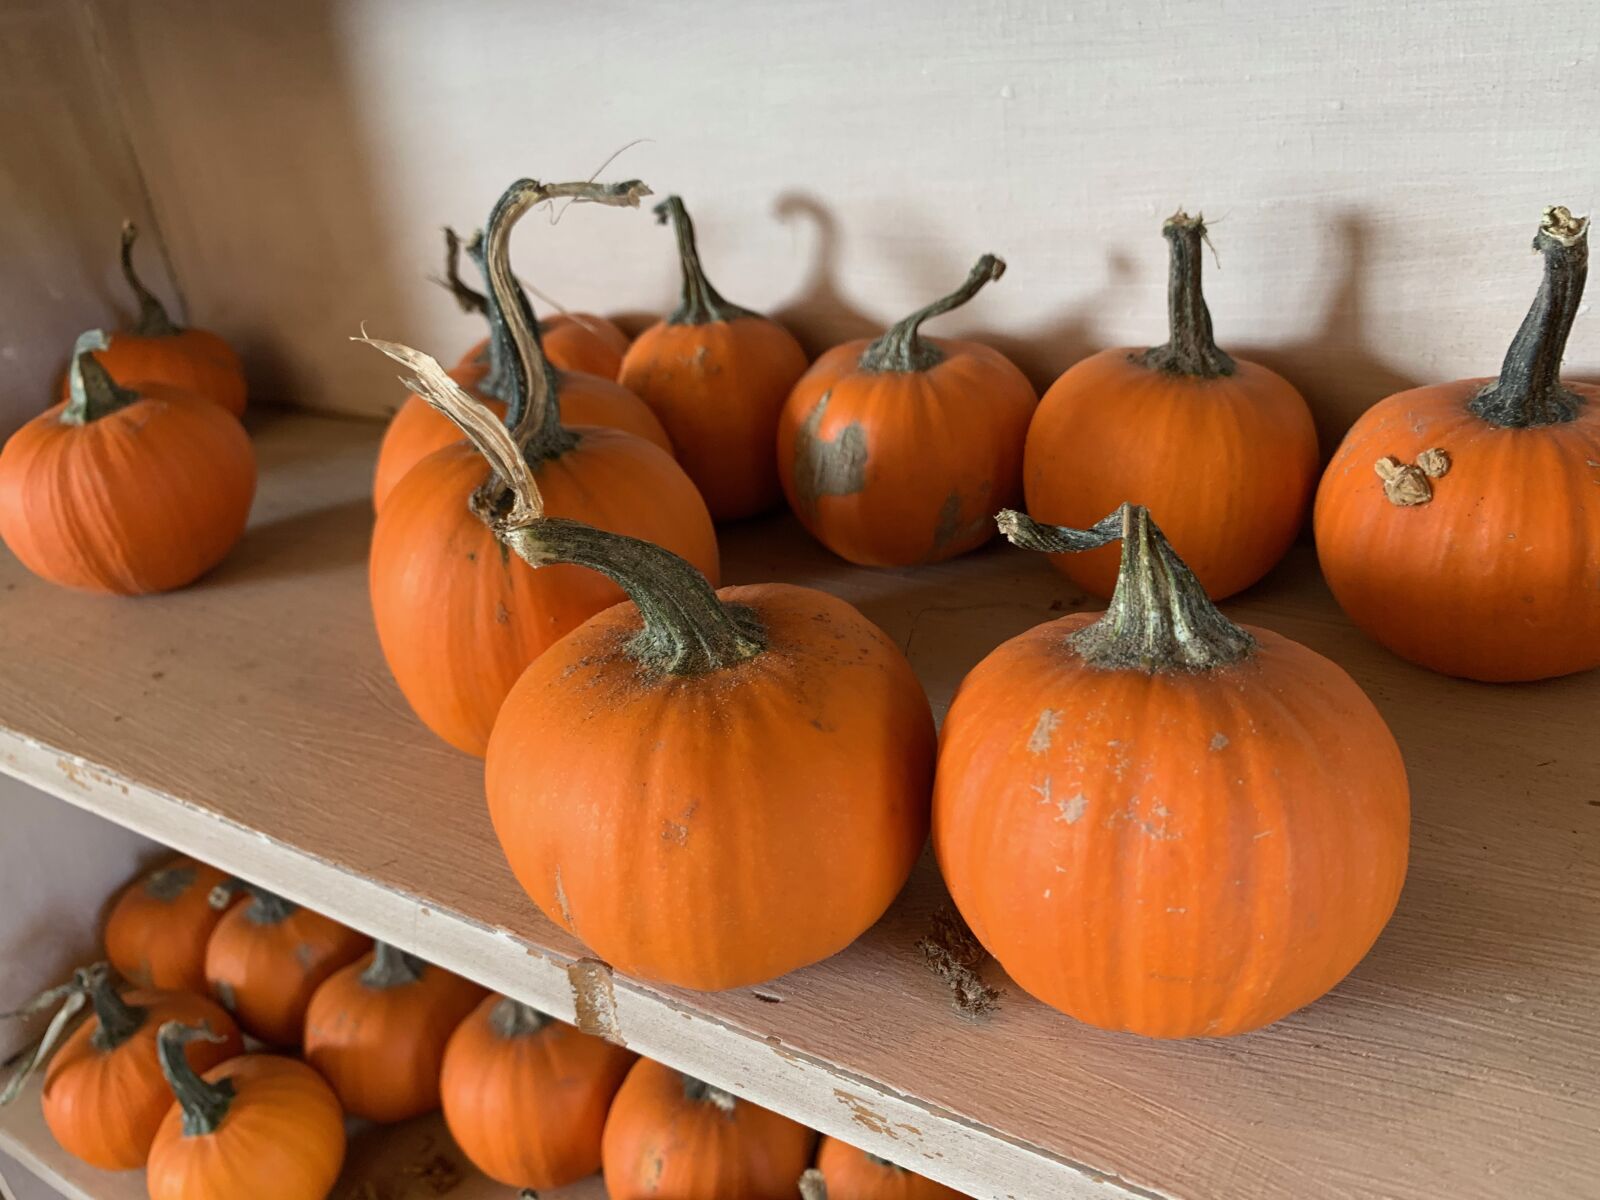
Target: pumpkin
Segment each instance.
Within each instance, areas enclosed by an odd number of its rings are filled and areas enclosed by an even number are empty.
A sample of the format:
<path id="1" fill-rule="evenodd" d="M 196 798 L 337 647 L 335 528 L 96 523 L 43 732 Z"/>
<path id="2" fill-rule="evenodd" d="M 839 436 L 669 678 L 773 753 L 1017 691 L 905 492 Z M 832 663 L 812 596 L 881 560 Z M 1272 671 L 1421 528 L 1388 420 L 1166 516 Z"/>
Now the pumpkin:
<path id="1" fill-rule="evenodd" d="M 603 1137 L 604 1180 L 609 1200 L 793 1200 L 798 1180 L 810 1162 L 816 1135 L 804 1126 L 652 1060 L 640 1059 L 632 1068 L 614 1099 Z"/>
<path id="2" fill-rule="evenodd" d="M 143 283 L 132 264 L 132 251 L 138 232 L 132 221 L 124 221 L 121 236 L 121 267 L 124 279 L 139 304 L 139 316 L 133 330 L 119 330 L 107 335 L 99 359 L 114 381 L 130 388 L 159 384 L 183 391 L 219 406 L 237 418 L 245 411 L 247 386 L 241 362 L 233 348 L 217 334 L 204 330 L 182 327 L 173 322 L 158 298 Z M 71 398 L 70 374 L 60 387 L 63 402 Z"/>
<path id="3" fill-rule="evenodd" d="M 817 1156 L 817 1167 L 826 1183 L 826 1200 L 963 1200 L 963 1194 L 832 1137 L 822 1137 Z"/>
<path id="4" fill-rule="evenodd" d="M 343 1164 L 346 1143 L 343 1120 L 336 1096 L 315 1070 L 300 1061 L 268 1054 L 242 1054 L 198 1075 L 182 1051 L 208 1036 L 203 1028 L 172 1021 L 161 1027 L 159 1042 L 161 1063 L 176 1104 L 169 1104 L 149 1156 L 146 1180 L 150 1200 L 324 1200 L 333 1190 Z"/>
<path id="5" fill-rule="evenodd" d="M 1046 391 L 1027 434 L 1024 473 L 1027 509 L 1038 520 L 1075 527 L 1086 526 L 1125 499 L 1148 507 L 1213 599 L 1228 596 L 1253 584 L 1282 558 L 1303 524 L 1319 465 L 1316 431 L 1306 403 L 1290 382 L 1258 363 L 1232 357 L 1217 347 L 1201 285 L 1204 221 L 1179 211 L 1163 225 L 1172 256 L 1168 289 L 1170 340 L 1151 349 L 1106 349 L 1072 367 Z M 1072 583 L 1098 597 L 1110 596 L 1119 573 L 1114 547 L 1092 553 L 1053 556 L 1052 562 Z"/>
<path id="6" fill-rule="evenodd" d="M 108 966 L 103 963 L 77 971 L 72 982 L 44 993 L 18 1015 L 31 1015 L 64 1001 L 33 1056 L 19 1068 L 0 1103 L 14 1099 L 28 1075 L 49 1055 L 41 1094 L 42 1116 L 61 1148 L 90 1165 L 107 1170 L 131 1170 L 145 1164 L 160 1121 L 172 1103 L 157 1059 L 156 1038 L 163 1020 L 208 1021 L 217 1032 L 214 1042 L 192 1047 L 190 1054 L 195 1067 L 203 1070 L 244 1050 L 234 1021 L 212 1001 L 190 993 L 140 988 L 120 994 Z M 50 1053 L 84 1003 L 92 1004 L 92 1015 Z"/>
<path id="7" fill-rule="evenodd" d="M 700 264 L 693 226 L 680 197 L 671 196 L 654 210 L 661 221 L 671 221 L 676 233 L 683 280 L 681 305 L 671 316 L 645 330 L 628 349 L 621 366 L 619 381 L 643 399 L 662 421 L 683 466 L 704 497 L 715 521 L 740 519 L 769 511 L 781 498 L 772 449 L 780 412 L 790 389 L 806 370 L 806 355 L 794 337 L 775 321 L 725 301 L 707 279 Z"/>
<path id="8" fill-rule="evenodd" d="M 441 1066 L 446 1044 L 455 1029 L 486 993 L 482 987 L 380 941 L 369 954 L 329 976 L 313 993 L 306 1015 L 304 1043 L 305 1058 L 329 1082 L 347 1113 L 375 1121 L 393 1122 L 428 1113 L 439 1107 Z"/>
<path id="9" fill-rule="evenodd" d="M 141 986 L 201 992 L 206 991 L 205 956 L 208 940 L 223 913 L 209 903 L 212 890 L 226 881 L 222 872 L 181 854 L 140 875 L 121 892 L 108 913 L 104 934 L 107 959 L 122 976 Z"/>
<path id="10" fill-rule="evenodd" d="M 560 1188 L 593 1174 L 601 1167 L 601 1138 L 612 1100 L 636 1057 L 632 1052 L 554 1020 L 509 997 L 489 996 L 454 1031 L 446 1049 L 439 1083 L 445 1120 L 456 1144 L 479 1171 L 508 1187 L 532 1189 Z"/>
<path id="11" fill-rule="evenodd" d="M 576 564 L 610 576 L 632 600 L 595 615 L 533 661 L 505 698 L 490 739 L 485 776 L 491 819 L 513 873 L 544 912 L 618 970 L 657 982 L 712 990 L 755 984 L 834 954 L 875 922 L 902 887 L 924 843 L 933 731 L 927 699 L 899 648 L 848 603 L 812 589 L 773 584 L 715 590 L 692 565 L 661 547 L 545 513 L 533 474 L 501 423 L 459 390 L 436 362 L 405 347 L 374 343 L 415 370 L 422 393 L 460 423 L 514 497 L 493 527 L 506 546 L 531 565 Z"/>
<path id="12" fill-rule="evenodd" d="M 542 349 L 549 369 L 547 387 L 553 388 L 561 418 L 567 425 L 590 425 L 622 430 L 650 442 L 671 454 L 673 448 L 659 420 L 637 396 L 614 381 L 616 367 L 595 372 L 593 356 L 582 351 L 588 343 L 568 332 L 579 321 L 600 322 L 602 318 L 560 316 L 540 324 Z M 381 510 L 389 494 L 411 468 L 434 451 L 461 440 L 459 433 L 446 419 L 433 412 L 420 396 L 409 395 L 391 420 L 381 442 L 374 480 L 374 508 Z M 452 378 L 503 416 L 506 408 L 504 394 L 509 386 L 505 371 L 492 369 L 487 340 L 468 353 L 452 371 Z M 485 311 L 487 299 L 460 281 L 455 265 L 456 251 L 454 232 L 448 230 L 450 287 L 469 311 Z M 625 348 L 627 339 L 610 326 Z M 568 349 L 556 354 L 557 344 Z M 612 355 L 620 361 L 620 350 Z"/>
<path id="13" fill-rule="evenodd" d="M 28 570 L 54 584 L 126 596 L 164 591 L 188 584 L 221 561 L 242 535 L 255 489 L 255 463 L 250 441 L 239 423 L 218 407 L 166 383 L 117 384 L 98 359 L 107 339 L 97 330 L 80 337 L 70 372 L 71 398 L 25 423 L 0 450 L 0 536 Z"/>
<path id="14" fill-rule="evenodd" d="M 248 893 L 250 902 L 232 907 L 219 922 L 206 948 L 205 970 L 208 987 L 248 1033 L 271 1046 L 292 1047 L 300 1043 L 309 999 L 327 977 L 361 956 L 372 944 L 370 939 L 326 917 L 249 883 L 233 881 L 214 892 L 214 902 L 227 903 L 233 891 Z"/>
<path id="15" fill-rule="evenodd" d="M 1018 545 L 1051 553 L 1077 553 L 1122 540 L 1121 575 L 1105 614 L 1072 614 L 1005 642 L 964 678 L 943 725 L 934 800 L 933 845 L 954 902 L 978 939 L 1025 992 L 1091 1025 L 1164 1038 L 1233 1035 L 1266 1025 L 1325 994 L 1364 957 L 1395 908 L 1408 864 L 1409 796 L 1401 752 L 1373 704 L 1337 665 L 1286 637 L 1226 620 L 1141 506 L 1126 505 L 1087 531 L 1040 525 L 1015 511 L 1000 514 L 1001 529 Z"/>
<path id="16" fill-rule="evenodd" d="M 911 314 L 877 339 L 852 341 L 826 352 L 794 387 L 783 410 L 778 430 L 777 462 L 787 501 L 813 536 L 838 555 L 861 566 L 902 566 L 941 561 L 972 550 L 994 536 L 993 513 L 1021 501 L 1023 444 L 1038 400 L 1030 382 L 1006 356 L 978 342 L 922 338 L 922 322 L 964 304 L 1005 271 L 1003 260 L 985 254 L 960 289 Z"/>
<path id="17" fill-rule="evenodd" d="M 380 644 L 395 681 L 416 715 L 438 736 L 467 753 L 482 755 L 502 700 L 528 663 L 594 613 L 620 602 L 623 592 L 602 577 L 571 567 L 536 574 L 501 548 L 492 529 L 507 495 L 506 485 L 467 444 L 457 442 L 419 461 L 388 496 L 376 522 L 369 559 L 370 596 Z M 548 378 L 526 304 L 505 261 L 511 226 L 546 190 L 531 180 L 509 188 L 490 221 L 491 316 L 504 342 L 511 432 L 556 513 L 665 545 L 714 578 L 719 567 L 715 532 L 703 502 L 682 469 L 658 446 L 617 430 L 562 425 L 557 407 L 559 383 Z M 617 203 L 596 185 L 575 185 Z"/>
<path id="18" fill-rule="evenodd" d="M 1588 220 L 1554 206 L 1545 211 L 1533 246 L 1543 255 L 1543 281 L 1495 380 L 1471 379 L 1407 390 L 1379 402 L 1353 425 L 1331 461 L 1318 491 L 1314 521 L 1318 556 L 1333 594 L 1354 623 L 1393 652 L 1422 666 L 1451 675 L 1492 682 L 1537 680 L 1600 666 L 1600 386 L 1560 379 L 1560 367 L 1573 320 L 1581 310 L 1588 255 Z"/>

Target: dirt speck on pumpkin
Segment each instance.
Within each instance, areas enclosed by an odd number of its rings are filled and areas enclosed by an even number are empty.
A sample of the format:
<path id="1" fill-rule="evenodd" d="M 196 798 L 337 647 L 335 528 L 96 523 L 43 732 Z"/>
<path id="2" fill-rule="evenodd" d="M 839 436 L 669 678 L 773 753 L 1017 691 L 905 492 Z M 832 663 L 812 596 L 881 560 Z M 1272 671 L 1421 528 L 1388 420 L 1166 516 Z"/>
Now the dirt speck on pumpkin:
<path id="1" fill-rule="evenodd" d="M 1230 739 L 1219 731 L 1214 734 L 1209 743 L 1209 748 L 1213 751 L 1219 751 L 1227 747 L 1230 743 Z"/>
<path id="2" fill-rule="evenodd" d="M 978 971 L 989 956 L 952 904 L 944 904 L 931 915 L 932 933 L 918 941 L 917 946 L 928 968 L 942 980 L 950 990 L 954 1006 L 961 1015 L 974 1019 L 986 1016 L 997 1010 L 1002 991 L 985 984 Z"/>
<path id="3" fill-rule="evenodd" d="M 1058 725 L 1061 718 L 1059 713 L 1049 708 L 1045 708 L 1040 712 L 1026 747 L 1030 753 L 1037 755 L 1045 753 L 1050 749 L 1054 731 Z"/>
<path id="4" fill-rule="evenodd" d="M 555 870 L 554 883 L 555 897 L 563 919 L 564 923 L 570 931 L 574 931 L 574 923 L 573 916 L 561 876 L 561 870 L 558 865 Z"/>
<path id="5" fill-rule="evenodd" d="M 831 391 L 821 398 L 797 434 L 795 443 L 794 486 L 802 510 L 808 515 L 814 515 L 821 496 L 856 494 L 864 488 L 867 450 L 864 428 L 857 422 L 848 423 L 831 442 L 820 437 L 820 426 L 831 398 Z"/>

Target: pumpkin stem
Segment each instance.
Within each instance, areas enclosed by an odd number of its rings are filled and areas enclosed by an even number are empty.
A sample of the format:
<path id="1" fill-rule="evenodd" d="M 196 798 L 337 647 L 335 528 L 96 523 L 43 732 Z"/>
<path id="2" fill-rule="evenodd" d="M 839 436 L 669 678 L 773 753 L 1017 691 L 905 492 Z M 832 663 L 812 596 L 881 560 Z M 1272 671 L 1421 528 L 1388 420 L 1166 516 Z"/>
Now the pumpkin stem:
<path id="1" fill-rule="evenodd" d="M 470 398 L 432 357 L 398 344 L 360 338 L 417 372 L 405 384 L 458 426 L 508 487 L 510 507 L 490 522 L 499 540 L 536 568 L 562 562 L 589 567 L 611 578 L 634 602 L 644 626 L 629 645 L 629 655 L 650 673 L 678 676 L 701 674 L 738 664 L 765 650 L 765 632 L 755 614 L 745 606 L 723 602 L 705 578 L 691 564 L 660 546 L 570 520 L 544 516 L 543 502 L 531 470 L 511 436 L 483 405 Z"/>
<path id="2" fill-rule="evenodd" d="M 59 1004 L 60 1006 L 40 1038 L 23 1058 L 0 1094 L 0 1107 L 15 1101 L 32 1074 L 47 1062 L 56 1046 L 72 1027 L 90 1000 L 98 975 L 109 977 L 109 967 L 102 963 L 76 971 L 69 982 L 43 991 L 19 1009 L 0 1014 L 0 1019 L 23 1019 L 36 1016 Z M 144 1010 L 133 1010 L 121 1005 L 126 1012 L 139 1012 L 141 1024 Z M 111 1049 L 123 1039 L 101 1049 Z M 117 1013 L 111 1019 L 116 1023 Z"/>
<path id="3" fill-rule="evenodd" d="M 1196 378 L 1212 378 L 1234 374 L 1235 362 L 1215 344 L 1210 314 L 1202 292 L 1202 246 L 1209 243 L 1203 216 L 1190 217 L 1181 210 L 1165 221 L 1162 232 L 1170 244 L 1168 299 L 1170 336 L 1168 342 L 1130 357 L 1149 369 Z"/>
<path id="4" fill-rule="evenodd" d="M 1546 207 L 1532 247 L 1543 256 L 1544 276 L 1532 305 L 1509 348 L 1498 379 L 1478 392 L 1469 403 L 1470 410 L 1488 423 L 1505 428 L 1527 428 L 1568 422 L 1576 418 L 1585 401 L 1561 385 L 1560 367 L 1571 328 L 1581 304 L 1587 273 L 1589 218 L 1575 217 L 1565 206 Z"/>
<path id="5" fill-rule="evenodd" d="M 245 912 L 246 917 L 251 923 L 259 925 L 272 925 L 280 923 L 296 912 L 300 906 L 278 895 L 256 885 L 237 878 L 230 878 L 212 889 L 208 897 L 209 906 L 214 909 L 225 909 L 237 893 L 244 892 L 252 898 Z"/>
<path id="6" fill-rule="evenodd" d="M 132 249 L 138 235 L 137 228 L 131 220 L 124 220 L 121 230 L 121 269 L 125 280 L 139 302 L 140 312 L 133 333 L 139 336 L 171 336 L 184 331 L 169 316 L 160 300 L 144 285 L 133 266 Z"/>
<path id="7" fill-rule="evenodd" d="M 460 237 L 452 227 L 446 226 L 443 230 L 446 245 L 445 276 L 441 282 L 452 295 L 462 312 L 469 314 L 486 315 L 488 302 L 486 295 L 475 290 L 462 279 L 459 270 L 459 263 L 462 244 Z M 482 238 L 480 233 L 474 239 Z"/>
<path id="8" fill-rule="evenodd" d="M 682 273 L 682 296 L 680 306 L 668 319 L 669 324 L 703 325 L 759 315 L 725 300 L 706 277 L 699 257 L 694 227 L 680 196 L 670 195 L 653 209 L 659 224 L 671 222 L 676 238 Z"/>
<path id="9" fill-rule="evenodd" d="M 960 288 L 905 317 L 868 346 L 858 361 L 859 369 L 871 372 L 912 372 L 929 370 L 943 360 L 945 353 L 936 346 L 919 338 L 920 325 L 927 320 L 964 305 L 976 296 L 986 284 L 1000 278 L 1006 270 L 1006 262 L 992 254 L 985 254 L 977 262 Z"/>
<path id="10" fill-rule="evenodd" d="M 1121 540 L 1123 550 L 1117 583 L 1106 612 L 1096 621 L 1069 636 L 1070 644 L 1089 665 L 1104 669 L 1154 672 L 1211 670 L 1240 661 L 1252 653 L 1256 644 L 1251 635 L 1221 614 L 1186 564 L 1181 560 L 1143 506 L 1126 504 L 1087 530 L 1040 524 L 1016 510 L 1003 510 L 996 518 L 1003 535 L 1019 547 L 1051 553 L 1080 552 Z"/>
<path id="11" fill-rule="evenodd" d="M 363 986 L 375 990 L 387 990 L 420 982 L 428 964 L 417 957 L 402 951 L 385 941 L 375 941 L 372 961 L 361 974 L 360 981 Z"/>
<path id="12" fill-rule="evenodd" d="M 865 1152 L 869 1162 L 880 1168 L 903 1174 L 909 1173 L 908 1169 L 898 1164 L 869 1152 Z"/>
<path id="13" fill-rule="evenodd" d="M 69 375 L 69 399 L 59 418 L 62 424 L 84 425 L 115 412 L 136 402 L 140 398 L 137 391 L 119 386 L 94 356 L 94 352 L 109 349 L 109 340 L 103 330 L 90 330 L 80 335 L 75 344 Z"/>
<path id="14" fill-rule="evenodd" d="M 802 1200 L 827 1200 L 828 1194 L 825 1178 L 820 1170 L 813 1168 L 808 1168 L 800 1177 L 798 1186 Z"/>
<path id="15" fill-rule="evenodd" d="M 157 1041 L 158 1057 L 162 1071 L 182 1111 L 182 1133 L 184 1137 L 204 1136 L 216 1132 L 226 1116 L 236 1094 L 231 1078 L 208 1083 L 190 1066 L 185 1049 L 189 1042 L 197 1040 L 220 1042 L 226 1039 L 211 1030 L 207 1024 L 188 1025 L 170 1019 L 159 1028 Z"/>
<path id="16" fill-rule="evenodd" d="M 550 1023 L 550 1018 L 532 1007 L 510 997 L 502 997 L 490 1012 L 490 1026 L 495 1035 L 506 1040 L 512 1040 L 538 1033 Z"/>
<path id="17" fill-rule="evenodd" d="M 182 896 L 197 881 L 197 869 L 191 865 L 160 867 L 146 875 L 143 887 L 147 895 L 161 902 L 170 903 Z"/>
<path id="18" fill-rule="evenodd" d="M 725 1114 L 732 1114 L 735 1110 L 737 1103 L 736 1097 L 724 1090 L 716 1087 L 687 1074 L 680 1072 L 685 1097 L 691 1102 L 711 1104 Z"/>
<path id="19" fill-rule="evenodd" d="M 144 1025 L 148 1016 L 147 1010 L 127 1003 L 117 991 L 109 965 L 102 962 L 81 970 L 76 974 L 75 985 L 86 990 L 94 1009 L 98 1025 L 91 1039 L 95 1048 L 103 1052 L 114 1050 L 136 1034 Z"/>

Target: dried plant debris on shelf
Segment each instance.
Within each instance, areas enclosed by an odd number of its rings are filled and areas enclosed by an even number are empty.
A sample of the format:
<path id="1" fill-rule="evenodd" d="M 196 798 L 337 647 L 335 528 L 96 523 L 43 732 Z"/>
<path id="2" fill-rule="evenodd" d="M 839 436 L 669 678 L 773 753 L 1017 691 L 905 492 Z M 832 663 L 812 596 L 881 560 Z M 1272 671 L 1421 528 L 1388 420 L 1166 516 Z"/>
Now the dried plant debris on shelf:
<path id="1" fill-rule="evenodd" d="M 917 946 L 929 969 L 945 982 L 951 992 L 954 1005 L 959 1013 L 970 1018 L 985 1017 L 997 1011 L 1003 991 L 986 984 L 978 972 L 988 955 L 954 907 L 947 902 L 934 911 L 931 917 L 932 933 L 918 941 Z"/>

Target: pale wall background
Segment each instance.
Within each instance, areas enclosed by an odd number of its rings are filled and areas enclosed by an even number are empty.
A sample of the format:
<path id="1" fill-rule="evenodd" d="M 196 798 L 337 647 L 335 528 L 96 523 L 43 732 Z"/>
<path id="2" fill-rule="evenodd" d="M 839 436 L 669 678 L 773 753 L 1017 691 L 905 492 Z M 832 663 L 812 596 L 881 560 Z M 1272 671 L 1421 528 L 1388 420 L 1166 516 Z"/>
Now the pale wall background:
<path id="1" fill-rule="evenodd" d="M 0 18 L 3 88 L 5 301 L 0 363 L 16 373 L 3 402 L 12 423 L 33 406 L 79 327 L 112 312 L 116 217 L 149 211 L 190 314 L 244 348 L 258 396 L 321 408 L 381 414 L 399 398 L 386 364 L 343 339 L 359 325 L 453 356 L 478 332 L 424 276 L 436 269 L 438 226 L 478 224 L 501 188 L 517 175 L 586 176 L 626 142 L 646 138 L 606 170 L 688 198 L 714 279 L 732 299 L 785 316 L 812 350 L 871 330 L 954 284 L 985 249 L 1009 258 L 1008 277 L 942 330 L 992 337 L 1042 383 L 1094 348 L 1162 337 L 1163 216 L 1181 204 L 1215 218 L 1209 290 L 1223 345 L 1284 370 L 1312 399 L 1327 438 L 1383 393 L 1416 382 L 1491 372 L 1537 281 L 1528 246 L 1541 206 L 1556 201 L 1587 211 L 1600 195 L 1600 23 L 1590 5 L 1519 0 L 1263 2 L 1152 0 L 924 0 L 661 3 L 478 0 L 10 0 Z M 669 308 L 677 286 L 670 237 L 645 214 L 574 210 L 556 230 L 526 221 L 517 243 L 518 269 L 569 307 L 644 315 Z M 1575 373 L 1600 374 L 1600 322 L 1581 321 L 1568 362 Z M 150 273 L 164 280 L 154 239 Z"/>

